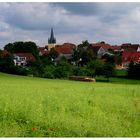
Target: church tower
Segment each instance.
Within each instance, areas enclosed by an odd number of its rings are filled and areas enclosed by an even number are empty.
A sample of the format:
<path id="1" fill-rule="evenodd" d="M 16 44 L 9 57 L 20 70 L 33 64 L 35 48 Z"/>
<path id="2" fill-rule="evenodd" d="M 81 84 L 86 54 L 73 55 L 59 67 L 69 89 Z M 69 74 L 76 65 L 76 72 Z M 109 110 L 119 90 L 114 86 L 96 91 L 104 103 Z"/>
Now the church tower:
<path id="1" fill-rule="evenodd" d="M 56 38 L 54 37 L 53 28 L 51 28 L 51 34 L 49 39 L 48 37 L 48 49 L 50 52 L 51 48 L 54 48 L 56 44 Z"/>

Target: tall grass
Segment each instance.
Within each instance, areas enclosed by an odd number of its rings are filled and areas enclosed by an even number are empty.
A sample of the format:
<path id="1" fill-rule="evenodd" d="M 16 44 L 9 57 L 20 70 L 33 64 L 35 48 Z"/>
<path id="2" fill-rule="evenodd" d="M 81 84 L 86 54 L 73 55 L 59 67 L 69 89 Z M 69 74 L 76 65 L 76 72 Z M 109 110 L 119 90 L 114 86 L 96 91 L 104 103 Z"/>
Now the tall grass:
<path id="1" fill-rule="evenodd" d="M 131 84 L 132 81 L 127 81 L 125 84 L 126 79 L 121 83 L 116 84 L 116 81 L 112 79 L 112 83 L 91 83 L 79 82 L 64 80 L 55 80 L 36 78 L 27 77 L 10 75 L 0 73 L 0 136 L 3 137 L 140 137 L 140 87 L 138 83 L 139 81 L 135 81 Z M 135 82 L 138 84 L 133 84 Z"/>

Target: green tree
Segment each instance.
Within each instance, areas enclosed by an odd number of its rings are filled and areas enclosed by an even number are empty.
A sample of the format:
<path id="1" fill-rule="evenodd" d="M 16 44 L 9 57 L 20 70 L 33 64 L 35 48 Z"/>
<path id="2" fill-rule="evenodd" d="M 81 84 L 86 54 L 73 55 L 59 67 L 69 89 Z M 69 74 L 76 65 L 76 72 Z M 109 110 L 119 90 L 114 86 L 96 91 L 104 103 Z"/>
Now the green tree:
<path id="1" fill-rule="evenodd" d="M 109 78 L 113 75 L 114 71 L 114 65 L 111 63 L 106 63 L 103 65 L 103 69 L 101 70 L 103 70 L 103 74 L 105 77 L 105 79 L 106 77 L 108 82 L 109 80 Z"/>
<path id="2" fill-rule="evenodd" d="M 59 54 L 58 53 L 54 48 L 52 48 L 49 53 L 48 56 L 49 57 L 52 59 L 53 59 L 57 58 Z"/>
<path id="3" fill-rule="evenodd" d="M 0 59 L 0 71 L 6 72 L 8 68 L 8 67 L 13 66 L 14 66 L 14 62 L 11 56 L 9 55 L 5 55 L 1 58 Z"/>
<path id="4" fill-rule="evenodd" d="M 27 53 L 25 52 L 32 53 L 36 59 L 39 59 L 39 54 L 37 46 L 34 42 L 28 41 L 30 42 L 26 42 L 18 41 L 20 42 L 8 43 L 9 44 L 5 45 L 4 50 L 5 48 L 8 52 L 13 53 L 17 53 L 22 52 Z"/>
<path id="5" fill-rule="evenodd" d="M 87 63 L 91 60 L 95 59 L 95 55 L 93 51 L 91 50 L 89 42 L 86 40 L 87 41 L 83 41 L 81 44 L 80 43 L 76 49 L 74 49 L 73 55 L 73 59 L 76 63 L 78 65 L 82 66 L 87 65 Z"/>
<path id="6" fill-rule="evenodd" d="M 102 73 L 102 65 L 98 59 L 96 59 L 91 61 L 90 61 L 87 66 L 88 71 L 89 69 L 90 76 L 95 77 L 93 76 L 102 75 L 101 71 Z"/>
<path id="7" fill-rule="evenodd" d="M 57 78 L 61 78 L 68 77 L 70 75 L 71 69 L 72 66 L 69 64 L 65 57 L 62 57 L 60 61 L 58 63 L 55 69 L 54 73 L 54 77 Z"/>
<path id="8" fill-rule="evenodd" d="M 127 73 L 128 77 L 128 78 L 135 79 L 140 79 L 140 62 L 135 64 L 133 61 L 131 61 L 128 68 L 128 75 Z"/>

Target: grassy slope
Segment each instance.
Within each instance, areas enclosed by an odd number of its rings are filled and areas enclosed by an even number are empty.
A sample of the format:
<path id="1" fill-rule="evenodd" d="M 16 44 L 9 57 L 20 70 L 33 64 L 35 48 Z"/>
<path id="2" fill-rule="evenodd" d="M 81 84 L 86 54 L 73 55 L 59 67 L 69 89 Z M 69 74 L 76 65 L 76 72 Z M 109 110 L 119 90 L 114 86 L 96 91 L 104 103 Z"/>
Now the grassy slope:
<path id="1" fill-rule="evenodd" d="M 74 137 L 105 137 L 109 136 L 114 137 L 118 136 L 121 137 L 123 136 L 140 137 L 140 90 L 139 81 L 133 81 L 132 85 L 130 81 L 123 80 L 122 83 L 124 84 L 117 84 L 116 79 L 111 83 L 88 83 L 71 81 L 63 80 L 53 80 L 37 78 L 14 76 L 9 75 L 0 73 L 0 136 L 2 137 L 6 136 L 15 137 L 15 136 L 26 137 L 35 136 L 33 137 L 42 136 L 46 136 L 67 137 L 65 136 Z M 53 128 L 55 130 L 52 132 L 48 131 L 49 128 Z M 31 130 L 34 126 L 37 130 L 33 131 Z M 138 84 L 133 84 L 135 82 Z"/>

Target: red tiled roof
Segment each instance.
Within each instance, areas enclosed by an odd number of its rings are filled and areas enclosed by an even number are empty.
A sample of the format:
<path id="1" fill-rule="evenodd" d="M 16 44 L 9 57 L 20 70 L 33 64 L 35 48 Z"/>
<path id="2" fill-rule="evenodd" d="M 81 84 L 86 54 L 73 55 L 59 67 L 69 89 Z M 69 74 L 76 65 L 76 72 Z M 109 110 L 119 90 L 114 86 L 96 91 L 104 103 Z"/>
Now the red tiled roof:
<path id="1" fill-rule="evenodd" d="M 65 43 L 62 45 L 56 45 L 55 50 L 59 53 L 68 54 L 72 54 L 74 48 L 76 48 L 76 45 L 71 43 Z"/>
<path id="2" fill-rule="evenodd" d="M 20 57 L 26 57 L 27 62 L 31 62 L 35 61 L 35 57 L 31 54 L 33 53 L 16 53 L 12 54 Z"/>
<path id="3" fill-rule="evenodd" d="M 136 61 L 137 63 L 140 58 L 140 52 L 134 52 L 124 51 L 122 55 L 122 58 L 123 62 L 130 62 L 132 59 L 135 63 Z"/>
<path id="4" fill-rule="evenodd" d="M 138 48 L 140 45 L 138 44 L 133 44 L 130 43 L 126 44 L 122 44 L 121 47 L 122 48 L 128 51 L 129 50 L 130 52 L 134 51 L 132 52 L 136 52 Z"/>
<path id="5" fill-rule="evenodd" d="M 94 43 L 96 44 L 91 44 L 91 47 L 94 47 L 92 48 L 97 47 L 101 47 L 105 50 L 108 51 L 108 49 L 113 49 L 113 48 L 110 44 L 98 43 Z"/>
<path id="6" fill-rule="evenodd" d="M 114 45 L 116 46 L 112 46 L 114 50 L 120 50 L 121 48 L 121 46 Z"/>
<path id="7" fill-rule="evenodd" d="M 130 43 L 125 43 L 120 46 L 130 46 L 132 44 Z"/>
<path id="8" fill-rule="evenodd" d="M 71 48 L 67 47 L 56 47 L 55 50 L 59 53 L 67 54 L 71 54 L 73 50 Z"/>
<path id="9" fill-rule="evenodd" d="M 76 45 L 71 43 L 65 43 L 61 46 L 71 48 L 72 49 L 76 48 Z"/>

